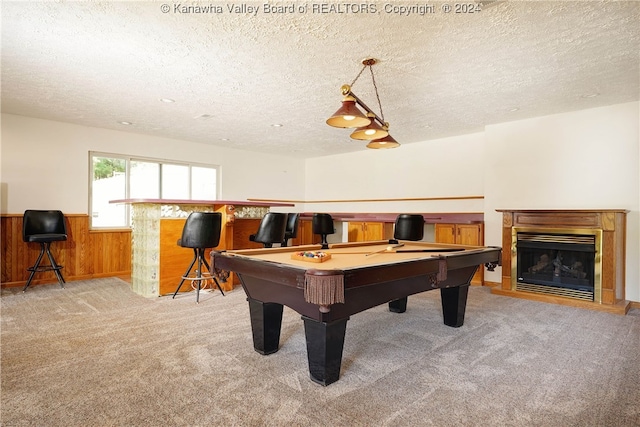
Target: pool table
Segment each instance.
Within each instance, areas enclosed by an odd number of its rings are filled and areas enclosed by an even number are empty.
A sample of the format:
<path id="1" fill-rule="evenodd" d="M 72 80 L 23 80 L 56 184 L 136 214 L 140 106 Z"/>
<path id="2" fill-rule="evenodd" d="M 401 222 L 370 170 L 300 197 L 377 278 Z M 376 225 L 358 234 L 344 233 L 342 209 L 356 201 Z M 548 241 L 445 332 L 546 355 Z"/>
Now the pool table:
<path id="1" fill-rule="evenodd" d="M 440 288 L 444 323 L 452 327 L 463 326 L 468 290 L 470 281 L 479 265 L 495 266 L 500 259 L 501 248 L 417 242 L 380 241 L 331 244 L 329 249 L 321 250 L 320 245 L 313 245 L 263 249 L 235 250 L 211 253 L 212 268 L 236 272 L 248 299 L 255 351 L 265 355 L 278 352 L 284 304 L 301 314 L 305 330 L 310 377 L 314 381 L 325 386 L 339 380 L 347 320 L 352 315 L 387 302 L 391 312 L 401 313 L 406 311 L 408 295 Z M 306 252 L 307 256 L 321 252 L 329 255 L 322 258 L 298 259 L 301 252 Z"/>

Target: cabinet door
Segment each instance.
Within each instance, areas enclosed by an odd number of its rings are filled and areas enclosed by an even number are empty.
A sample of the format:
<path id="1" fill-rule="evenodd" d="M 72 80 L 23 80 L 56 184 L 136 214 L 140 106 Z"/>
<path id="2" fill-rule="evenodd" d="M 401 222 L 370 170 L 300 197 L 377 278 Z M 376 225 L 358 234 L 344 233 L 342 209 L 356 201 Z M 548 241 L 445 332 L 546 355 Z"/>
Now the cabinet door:
<path id="1" fill-rule="evenodd" d="M 312 224 L 312 220 L 300 219 L 298 226 L 298 233 L 296 238 L 290 240 L 290 245 L 293 246 L 315 244 L 320 242 L 320 236 L 313 234 Z"/>
<path id="2" fill-rule="evenodd" d="M 449 243 L 453 244 L 457 243 L 456 238 L 457 231 L 456 230 L 456 224 L 437 223 L 435 226 L 435 242 L 440 243 Z"/>
<path id="3" fill-rule="evenodd" d="M 483 224 L 457 224 L 457 243 L 466 245 L 477 246 L 483 246 Z M 483 286 L 484 266 L 480 265 L 478 268 L 471 281 L 471 285 L 476 285 Z"/>
<path id="4" fill-rule="evenodd" d="M 348 242 L 357 242 L 392 239 L 393 235 L 393 223 L 377 222 L 349 222 L 348 227 Z"/>
<path id="5" fill-rule="evenodd" d="M 365 222 L 348 222 L 348 242 L 358 242 L 365 241 Z"/>
<path id="6" fill-rule="evenodd" d="M 385 230 L 385 223 L 381 222 L 368 222 L 364 224 L 365 228 L 364 232 L 365 240 L 367 241 L 382 240 L 386 239 Z"/>
<path id="7" fill-rule="evenodd" d="M 478 246 L 482 246 L 482 224 L 457 224 L 457 236 L 456 243 L 465 245 Z"/>
<path id="8" fill-rule="evenodd" d="M 435 224 L 435 241 L 438 243 L 445 243 L 460 244 L 474 246 L 483 246 L 483 224 Z M 479 266 L 479 267 L 471 281 L 472 285 L 483 285 L 483 266 Z"/>

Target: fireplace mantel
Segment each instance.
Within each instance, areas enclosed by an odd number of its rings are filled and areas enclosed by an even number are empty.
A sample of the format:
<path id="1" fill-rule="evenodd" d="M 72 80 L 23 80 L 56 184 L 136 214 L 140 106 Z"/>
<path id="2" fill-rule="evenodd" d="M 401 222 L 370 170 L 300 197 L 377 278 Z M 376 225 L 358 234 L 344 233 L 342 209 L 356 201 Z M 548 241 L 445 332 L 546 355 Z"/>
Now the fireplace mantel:
<path id="1" fill-rule="evenodd" d="M 594 309 L 626 315 L 631 303 L 625 300 L 625 254 L 626 218 L 627 210 L 618 209 L 596 210 L 517 210 L 497 209 L 503 214 L 502 241 L 503 252 L 502 259 L 502 285 L 493 288 L 492 293 L 546 302 Z M 588 301 L 549 294 L 528 291 L 520 289 L 516 286 L 515 269 L 517 247 L 514 240 L 514 230 L 532 230 L 541 229 L 548 230 L 578 230 L 582 232 L 590 230 L 602 236 L 599 249 L 600 263 L 599 301 Z"/>

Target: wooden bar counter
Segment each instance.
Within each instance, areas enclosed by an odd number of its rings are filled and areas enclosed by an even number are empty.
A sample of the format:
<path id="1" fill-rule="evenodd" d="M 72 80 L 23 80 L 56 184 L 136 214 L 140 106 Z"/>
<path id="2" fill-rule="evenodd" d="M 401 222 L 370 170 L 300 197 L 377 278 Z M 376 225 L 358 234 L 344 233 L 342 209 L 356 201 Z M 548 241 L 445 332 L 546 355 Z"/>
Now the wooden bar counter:
<path id="1" fill-rule="evenodd" d="M 256 232 L 262 216 L 273 207 L 293 207 L 295 204 L 262 202 L 216 200 L 212 201 L 200 200 L 147 199 L 122 199 L 109 201 L 113 203 L 126 203 L 132 205 L 132 265 L 131 278 L 133 291 L 147 297 L 151 297 L 169 294 L 174 292 L 193 257 L 192 249 L 177 246 L 177 241 L 181 236 L 186 219 L 191 212 L 220 212 L 222 216 L 222 223 L 220 243 L 215 250 L 258 248 L 263 246 L 249 241 L 249 235 Z M 221 283 L 223 290 L 231 290 L 235 279 L 232 274 L 226 283 Z M 183 285 L 182 290 L 187 291 L 191 290 L 188 282 Z"/>

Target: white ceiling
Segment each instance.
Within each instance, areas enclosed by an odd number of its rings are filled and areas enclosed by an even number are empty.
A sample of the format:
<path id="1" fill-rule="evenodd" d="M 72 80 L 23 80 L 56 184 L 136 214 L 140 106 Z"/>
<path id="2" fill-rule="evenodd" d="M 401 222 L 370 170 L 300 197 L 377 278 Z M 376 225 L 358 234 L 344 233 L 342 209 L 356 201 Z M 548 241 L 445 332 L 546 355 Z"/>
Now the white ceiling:
<path id="1" fill-rule="evenodd" d="M 390 123 L 390 133 L 402 144 L 482 131 L 485 125 L 550 114 L 640 100 L 640 3 L 636 1 L 496 1 L 474 14 L 443 13 L 443 2 L 408 2 L 388 1 L 353 2 L 289 0 L 270 4 L 293 6 L 294 13 L 265 13 L 262 1 L 168 1 L 132 2 L 24 2 L 2 1 L 2 49 L 1 54 L 2 112 L 230 147 L 300 157 L 311 157 L 365 150 L 365 142 L 350 139 L 348 130 L 329 127 L 324 122 L 341 104 L 340 86 L 354 80 L 367 56 L 380 60 L 373 68 L 385 119 Z M 364 72 L 352 90 L 379 114 L 369 72 Z M 436 12 L 424 15 L 388 13 L 384 5 L 419 5 L 432 4 Z M 186 13 L 185 6 L 212 6 L 221 6 L 222 13 Z M 243 4 L 260 8 L 256 16 L 228 11 L 229 7 Z M 347 11 L 346 5 L 366 5 L 376 13 Z M 323 4 L 334 7 L 334 11 L 312 11 Z M 172 98 L 175 103 L 161 103 L 160 98 Z M 163 13 L 163 4 L 169 5 L 169 13 Z M 127 127 L 119 121 L 133 122 Z"/>

